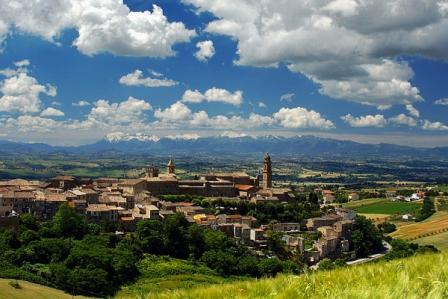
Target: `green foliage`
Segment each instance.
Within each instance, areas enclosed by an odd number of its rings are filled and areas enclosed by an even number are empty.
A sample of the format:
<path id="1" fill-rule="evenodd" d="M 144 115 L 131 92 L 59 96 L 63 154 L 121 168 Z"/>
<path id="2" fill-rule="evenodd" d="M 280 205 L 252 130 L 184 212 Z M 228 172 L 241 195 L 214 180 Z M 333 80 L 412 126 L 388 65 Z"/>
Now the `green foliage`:
<path id="1" fill-rule="evenodd" d="M 435 207 L 433 199 L 432 199 L 429 197 L 425 197 L 423 201 L 423 204 L 419 214 L 415 221 L 419 222 L 422 221 L 428 218 L 433 214 L 435 213 Z"/>
<path id="2" fill-rule="evenodd" d="M 420 246 L 414 243 L 409 243 L 403 240 L 399 239 L 393 239 L 389 241 L 393 249 L 383 257 L 387 260 L 397 259 L 398 258 L 402 258 L 424 253 L 434 253 L 439 251 L 433 246 L 429 245 Z"/>
<path id="3" fill-rule="evenodd" d="M 283 265 L 282 261 L 277 258 L 272 258 L 268 259 L 261 260 L 258 266 L 261 273 L 266 276 L 274 276 L 278 273 L 282 272 L 283 270 Z"/>
<path id="4" fill-rule="evenodd" d="M 233 214 L 248 215 L 257 218 L 259 224 L 267 224 L 274 220 L 281 222 L 300 222 L 308 218 L 321 216 L 320 205 L 316 203 L 315 194 L 308 197 L 302 195 L 298 195 L 287 203 L 276 203 L 268 202 L 254 203 L 242 200 L 221 200 L 223 199 L 212 200 L 204 199 L 201 205 L 215 212 Z"/>
<path id="5" fill-rule="evenodd" d="M 61 237 L 72 237 L 76 239 L 81 239 L 88 231 L 88 226 L 86 222 L 84 217 L 71 208 L 66 204 L 62 204 L 53 218 L 51 222 L 52 224 L 52 230 L 55 235 Z"/>
<path id="6" fill-rule="evenodd" d="M 268 249 L 276 254 L 281 257 L 287 257 L 287 252 L 284 247 L 285 247 L 285 243 L 282 239 L 283 233 L 271 231 L 268 231 L 267 236 L 267 243 Z"/>
<path id="7" fill-rule="evenodd" d="M 337 259 L 333 261 L 329 259 L 324 259 L 320 261 L 318 265 L 318 270 L 332 270 L 341 267 L 347 266 L 344 260 L 338 259 Z"/>
<path id="8" fill-rule="evenodd" d="M 352 239 L 354 248 L 358 257 L 365 257 L 369 255 L 382 249 L 382 235 L 378 228 L 374 225 L 372 221 L 361 215 L 357 215 L 354 222 L 354 226 L 352 232 Z"/>
<path id="9" fill-rule="evenodd" d="M 378 223 L 378 228 L 382 233 L 387 234 L 394 232 L 396 229 L 396 225 L 390 222 L 384 222 L 379 224 Z"/>

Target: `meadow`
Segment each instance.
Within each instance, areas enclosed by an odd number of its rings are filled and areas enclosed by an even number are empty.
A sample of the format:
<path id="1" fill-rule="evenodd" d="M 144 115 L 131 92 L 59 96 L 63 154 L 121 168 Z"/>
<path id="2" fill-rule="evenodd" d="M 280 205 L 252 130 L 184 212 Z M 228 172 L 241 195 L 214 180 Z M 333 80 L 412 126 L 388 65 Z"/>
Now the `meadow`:
<path id="1" fill-rule="evenodd" d="M 252 278 L 230 276 L 226 277 L 221 276 L 211 269 L 202 264 L 184 260 L 167 257 L 154 256 L 150 255 L 141 261 L 138 266 L 140 274 L 137 280 L 133 283 L 123 287 L 116 295 L 115 298 L 143 298 L 148 295 L 155 296 L 162 292 L 189 289 L 205 286 L 247 280 Z"/>
<path id="2" fill-rule="evenodd" d="M 299 276 L 283 275 L 273 279 L 263 279 L 256 281 L 249 281 L 223 285 L 202 287 L 185 290 L 181 290 L 162 292 L 157 294 L 151 293 L 142 298 L 148 299 L 159 298 L 205 299 L 210 298 L 277 298 L 281 299 L 294 298 L 383 298 L 405 298 L 409 299 L 426 298 L 436 299 L 448 297 L 448 268 L 444 266 L 448 261 L 448 253 L 442 254 L 427 254 L 399 260 L 366 264 L 307 274 Z"/>

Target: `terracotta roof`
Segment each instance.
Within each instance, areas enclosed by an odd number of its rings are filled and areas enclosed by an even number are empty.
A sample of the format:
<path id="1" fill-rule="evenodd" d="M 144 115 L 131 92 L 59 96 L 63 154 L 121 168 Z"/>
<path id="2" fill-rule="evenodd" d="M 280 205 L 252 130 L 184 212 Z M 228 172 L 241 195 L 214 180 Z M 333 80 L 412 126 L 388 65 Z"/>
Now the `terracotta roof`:
<path id="1" fill-rule="evenodd" d="M 235 188 L 241 191 L 249 191 L 257 187 L 250 185 L 245 185 L 235 184 Z"/>

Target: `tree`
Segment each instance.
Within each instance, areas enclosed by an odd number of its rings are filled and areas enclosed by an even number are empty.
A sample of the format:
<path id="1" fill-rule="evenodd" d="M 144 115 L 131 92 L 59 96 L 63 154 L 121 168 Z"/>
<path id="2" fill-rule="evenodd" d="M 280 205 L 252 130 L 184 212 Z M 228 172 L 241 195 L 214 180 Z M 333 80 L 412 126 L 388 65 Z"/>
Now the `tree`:
<path id="1" fill-rule="evenodd" d="M 158 254 L 166 254 L 165 243 L 165 237 L 163 231 L 164 230 L 162 222 L 157 220 L 142 220 L 137 225 L 136 234 L 139 241 L 141 245 L 142 250 L 147 253 Z"/>
<path id="2" fill-rule="evenodd" d="M 386 222 L 378 224 L 378 227 L 381 232 L 387 234 L 394 232 L 396 229 L 396 225 L 392 223 L 388 222 Z"/>
<path id="3" fill-rule="evenodd" d="M 435 209 L 434 202 L 430 197 L 425 197 L 423 201 L 423 204 L 418 217 L 417 217 L 416 221 L 421 221 L 426 219 L 435 213 Z"/>
<path id="4" fill-rule="evenodd" d="M 205 252 L 202 257 L 201 260 L 206 263 L 206 265 L 215 270 L 222 275 L 227 275 L 234 274 L 235 270 L 235 266 L 237 263 L 237 259 L 231 253 L 224 251 L 219 251 L 211 250 Z"/>
<path id="5" fill-rule="evenodd" d="M 20 215 L 20 224 L 25 227 L 25 228 L 30 230 L 37 231 L 39 227 L 39 224 L 36 217 L 33 214 L 27 213 Z"/>
<path id="6" fill-rule="evenodd" d="M 267 245 L 269 250 L 282 257 L 286 257 L 287 253 L 284 247 L 285 243 L 282 239 L 283 234 L 278 232 L 271 231 L 267 231 Z"/>
<path id="7" fill-rule="evenodd" d="M 282 272 L 283 270 L 283 263 L 277 258 L 271 258 L 267 259 L 263 259 L 263 260 L 259 262 L 258 266 L 260 271 L 262 275 L 269 276 L 274 276 L 278 273 Z"/>
<path id="8" fill-rule="evenodd" d="M 352 239 L 354 248 L 358 257 L 365 257 L 372 253 L 380 251 L 382 248 L 382 235 L 378 228 L 374 225 L 372 221 L 361 215 L 357 215 L 354 222 L 354 227 L 352 231 Z"/>
<path id="9" fill-rule="evenodd" d="M 72 237 L 76 239 L 81 239 L 88 231 L 88 227 L 85 218 L 74 210 L 66 204 L 62 204 L 55 215 L 52 220 L 52 229 L 54 233 L 58 236 Z"/>
<path id="10" fill-rule="evenodd" d="M 320 204 L 319 203 L 319 199 L 316 193 L 314 192 L 310 192 L 309 194 L 308 201 L 313 204 L 316 205 Z"/>
<path id="11" fill-rule="evenodd" d="M 251 255 L 245 255 L 245 256 L 241 258 L 238 262 L 237 267 L 239 273 L 245 275 L 255 276 L 259 276 L 260 272 L 258 266 L 258 261 L 256 257 Z"/>

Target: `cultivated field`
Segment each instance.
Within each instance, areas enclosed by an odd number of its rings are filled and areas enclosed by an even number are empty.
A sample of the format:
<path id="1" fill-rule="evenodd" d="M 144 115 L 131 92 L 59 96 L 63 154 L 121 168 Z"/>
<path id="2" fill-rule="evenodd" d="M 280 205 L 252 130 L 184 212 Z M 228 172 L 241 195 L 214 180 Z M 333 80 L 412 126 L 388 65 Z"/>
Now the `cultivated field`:
<path id="1" fill-rule="evenodd" d="M 350 208 L 361 214 L 390 215 L 405 214 L 409 213 L 414 214 L 421 208 L 421 204 L 413 202 L 407 202 L 393 201 L 386 199 L 365 199 L 367 200 L 353 201 L 342 205 L 345 207 Z"/>
<path id="2" fill-rule="evenodd" d="M 418 299 L 427 298 L 436 299 L 448 297 L 448 285 L 445 280 L 448 275 L 448 267 L 445 266 L 448 261 L 448 253 L 423 255 L 405 259 L 348 267 L 298 276 L 282 275 L 273 279 L 267 279 L 214 286 L 200 287 L 187 290 L 165 292 L 156 294 L 152 293 L 142 298 L 180 298 L 184 299 L 229 298 L 278 298 L 282 299 L 293 298 L 320 298 L 397 298 Z"/>
<path id="3" fill-rule="evenodd" d="M 399 226 L 397 230 L 390 235 L 395 238 L 400 238 L 406 240 L 415 240 L 419 238 L 433 236 L 448 231 L 448 212 L 443 211 L 439 211 L 429 218 L 424 221 L 415 223 L 411 223 L 406 225 Z"/>
<path id="4" fill-rule="evenodd" d="M 67 299 L 72 298 L 88 298 L 81 296 L 73 296 L 66 293 L 60 290 L 24 281 L 17 281 L 21 288 L 15 288 L 8 284 L 12 281 L 15 282 L 15 280 L 7 279 L 0 279 L 0 298 L 15 299 L 54 299 L 58 298 L 62 299 L 67 298 Z"/>

